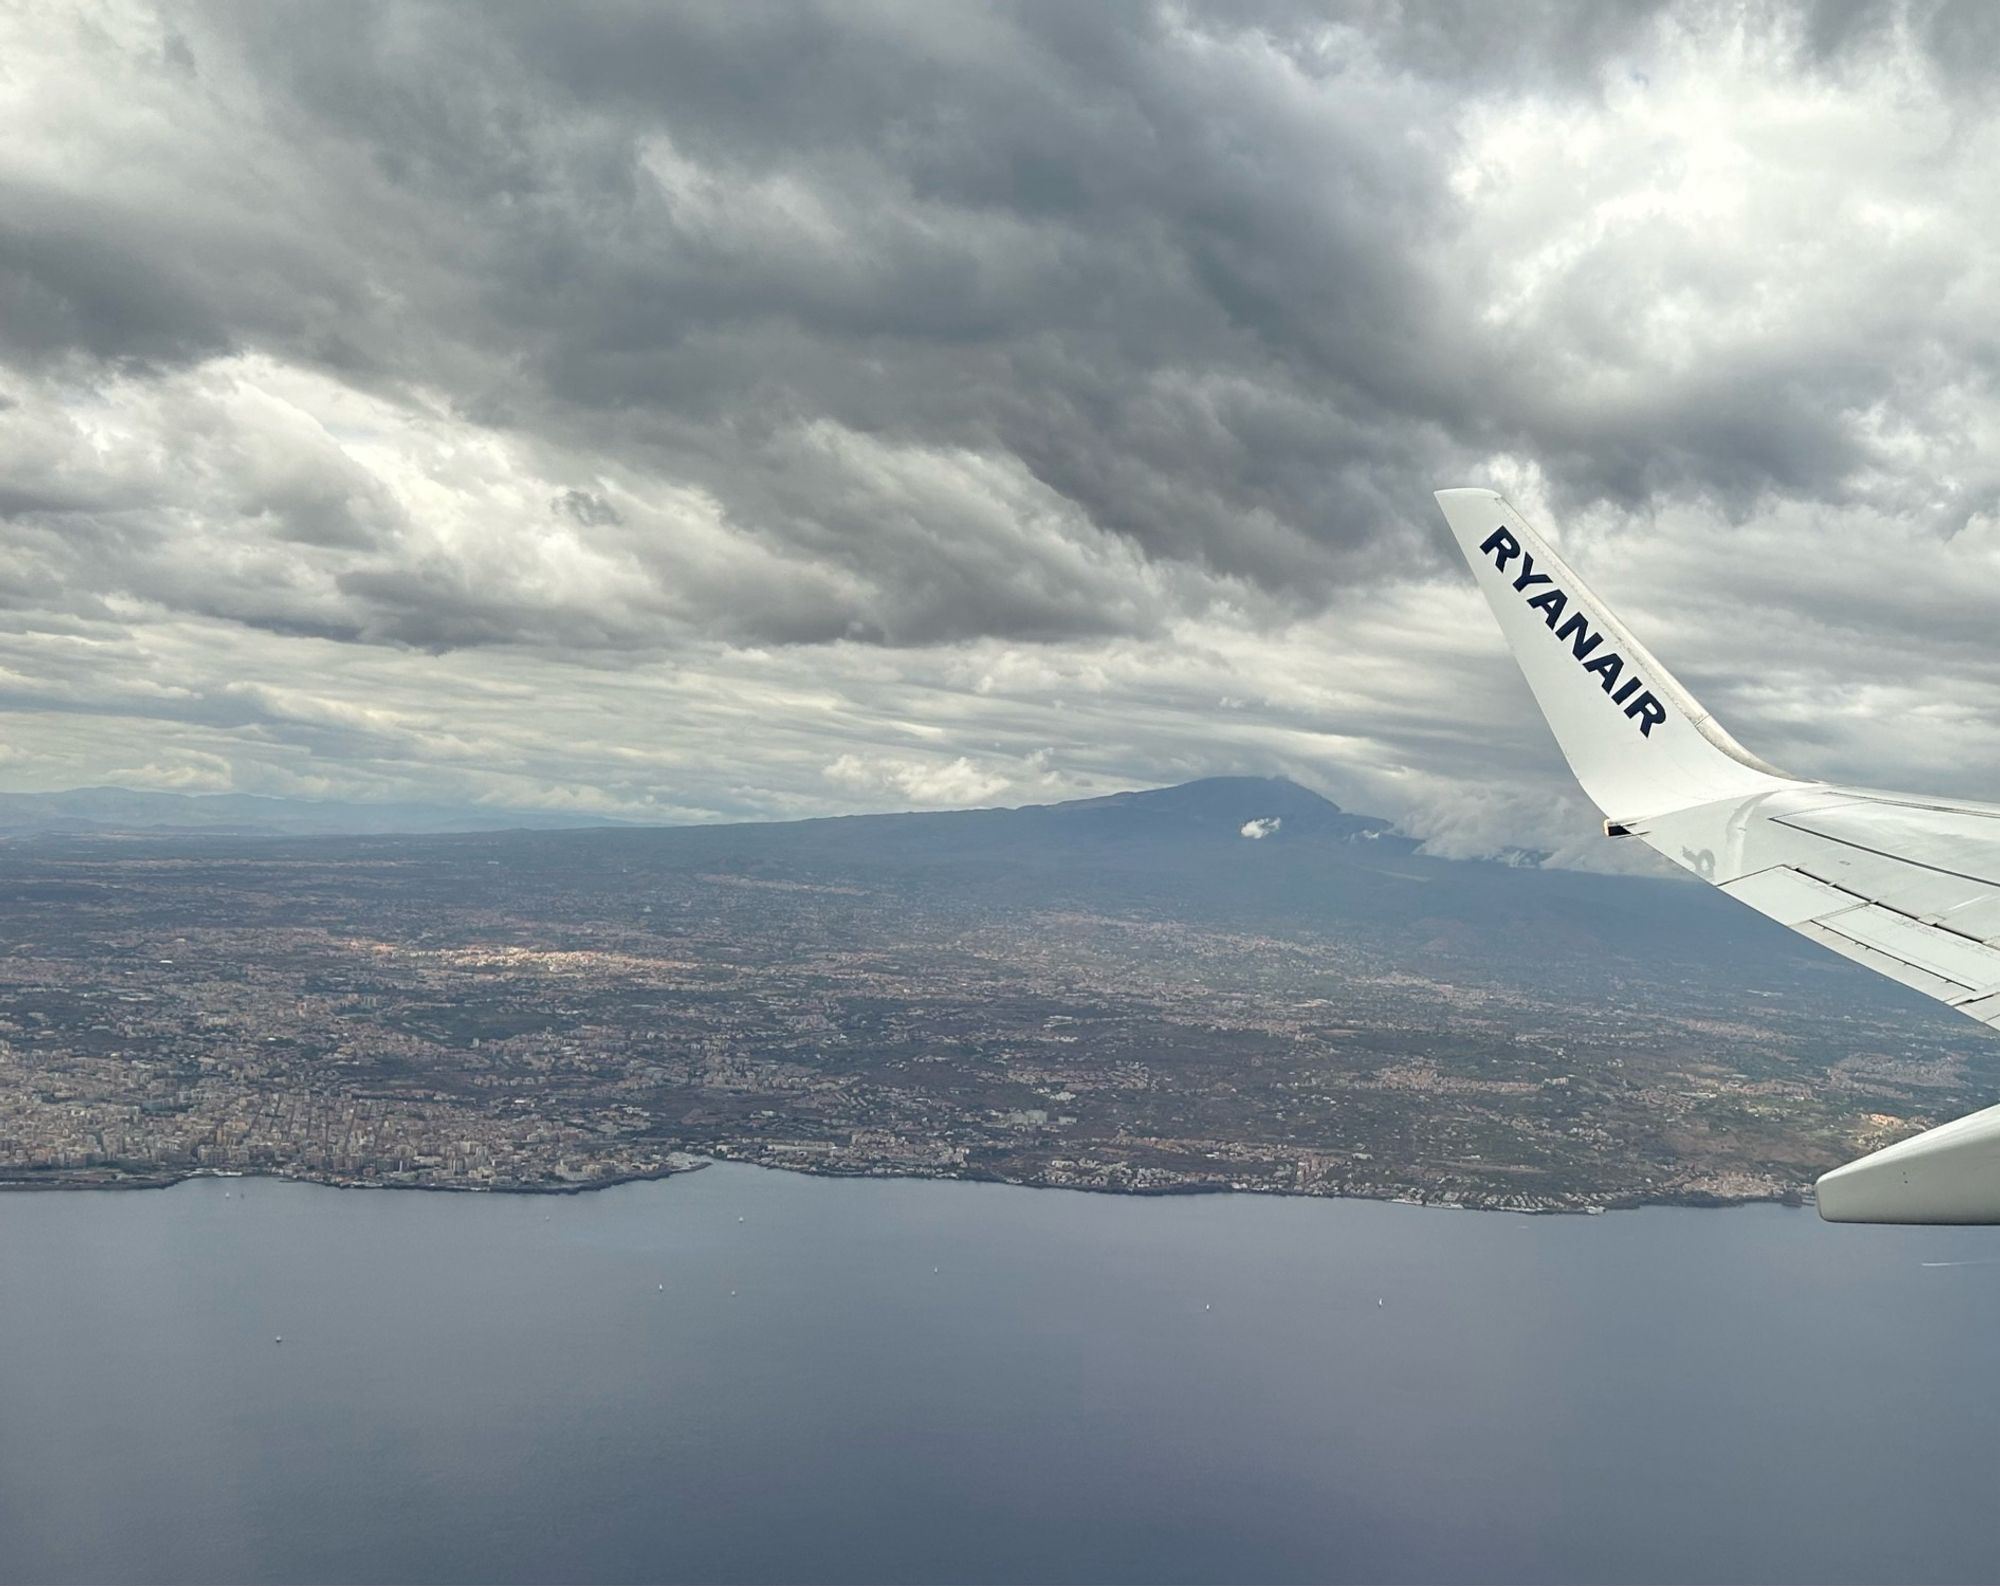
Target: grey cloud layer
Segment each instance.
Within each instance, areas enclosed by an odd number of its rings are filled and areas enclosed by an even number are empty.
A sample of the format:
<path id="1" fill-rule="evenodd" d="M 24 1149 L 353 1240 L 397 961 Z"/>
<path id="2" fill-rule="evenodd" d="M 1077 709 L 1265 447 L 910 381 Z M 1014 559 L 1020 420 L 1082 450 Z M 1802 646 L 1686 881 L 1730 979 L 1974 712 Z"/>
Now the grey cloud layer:
<path id="1" fill-rule="evenodd" d="M 1465 402 L 1445 352 L 1453 323 L 1423 250 L 1439 226 L 1449 101 L 1436 86 L 1385 73 L 1359 33 L 1326 41 L 1314 59 L 1133 7 L 803 9 L 607 7 L 246 9 L 185 21 L 153 65 L 126 60 L 179 146 L 118 149 L 168 178 L 113 201 L 87 183 L 44 182 L 15 212 L 16 348 L 169 364 L 249 348 L 387 387 L 432 389 L 457 412 L 702 487 L 744 536 L 851 571 L 871 598 L 821 599 L 818 625 L 784 612 L 750 624 L 783 641 L 854 631 L 899 644 L 1009 630 L 1033 637 L 1143 630 L 1158 613 L 1090 586 L 1045 542 L 1001 547 L 1017 577 L 999 583 L 954 500 L 922 500 L 811 443 L 834 429 L 883 445 L 1004 458 L 1075 513 L 1083 531 L 1310 602 L 1351 569 L 1353 549 L 1416 522 L 1431 412 Z M 443 592 L 434 582 L 360 574 L 355 601 L 403 607 L 408 638 Z M 436 642 L 466 642 L 464 625 L 443 614 Z"/>
<path id="2" fill-rule="evenodd" d="M 1518 691 L 1454 625 L 1479 621 L 1429 515 L 1432 486 L 1484 476 L 1560 523 L 1588 566 L 1745 737 L 1808 768 L 1880 774 L 1867 743 L 1952 678 L 1962 714 L 1941 741 L 1885 737 L 1950 781 L 1992 765 L 1976 702 L 2000 697 L 1977 643 L 1996 585 L 1992 521 L 2000 506 L 1992 214 L 2000 31 L 1977 5 L 1749 11 L 1720 6 L 604 5 L 55 7 L 17 22 L 0 90 L 0 607 L 15 619 L 4 676 L 20 778 L 87 782 L 121 769 L 231 784 L 561 799 L 701 814 L 975 801 L 1217 769 L 1288 769 L 1402 814 L 1469 852 L 1573 829 Z M 573 744 L 553 691 L 603 689 L 653 738 Z M 401 681 L 463 702 L 454 712 L 371 714 Z M 1861 643 L 1881 646 L 1881 675 L 1814 710 Z M 119 721 L 144 750 L 126 767 L 83 718 Z M 202 663 L 194 633 L 229 634 L 235 677 Z M 935 713 L 913 724 L 888 703 L 907 688 Z"/>

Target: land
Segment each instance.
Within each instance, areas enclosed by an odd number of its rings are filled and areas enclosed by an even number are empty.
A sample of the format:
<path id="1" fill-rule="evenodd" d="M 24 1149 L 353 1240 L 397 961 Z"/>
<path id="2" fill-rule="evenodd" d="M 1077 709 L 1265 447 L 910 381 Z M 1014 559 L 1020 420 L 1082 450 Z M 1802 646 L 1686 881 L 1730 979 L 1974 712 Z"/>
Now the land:
<path id="1" fill-rule="evenodd" d="M 1981 1029 L 1828 957 L 1695 885 L 1428 859 L 1387 829 L 1286 783 L 1236 779 L 1043 809 L 714 828 L 309 839 L 54 837 L 0 844 L 0 1185 L 158 1185 L 200 1172 L 274 1173 L 335 1184 L 571 1191 L 728 1158 L 825 1173 L 926 1175 L 1141 1193 L 1219 1190 L 1378 1196 L 1533 1211 L 1801 1198 L 1817 1171 L 2000 1092 L 2000 1055 Z"/>

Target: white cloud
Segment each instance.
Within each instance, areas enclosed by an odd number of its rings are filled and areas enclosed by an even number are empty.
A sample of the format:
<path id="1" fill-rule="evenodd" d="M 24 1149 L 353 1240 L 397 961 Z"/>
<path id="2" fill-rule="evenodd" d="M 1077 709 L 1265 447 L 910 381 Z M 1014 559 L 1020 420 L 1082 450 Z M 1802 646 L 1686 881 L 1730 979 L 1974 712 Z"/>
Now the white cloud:
<path id="1" fill-rule="evenodd" d="M 825 767 L 826 778 L 846 789 L 866 794 L 892 794 L 924 807 L 963 807 L 988 803 L 1008 786 L 1008 778 L 980 767 L 962 755 L 946 762 L 850 754 L 843 754 Z"/>

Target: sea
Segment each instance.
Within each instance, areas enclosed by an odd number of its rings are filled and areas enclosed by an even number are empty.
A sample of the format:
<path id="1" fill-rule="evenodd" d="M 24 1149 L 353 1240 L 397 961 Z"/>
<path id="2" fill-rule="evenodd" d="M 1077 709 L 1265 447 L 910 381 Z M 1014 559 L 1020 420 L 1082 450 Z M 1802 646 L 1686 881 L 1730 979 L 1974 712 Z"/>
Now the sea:
<path id="1" fill-rule="evenodd" d="M 263 1179 L 199 1179 L 162 1191 L 0 1194 L 0 1581 L 189 1581 L 1990 1581 L 2000 1576 L 2000 1231 L 1836 1227 L 1779 1206 L 1544 1217 L 1250 1195 L 1135 1198 L 944 1182 L 820 1178 L 723 1165 L 573 1197 L 338 1190 Z"/>

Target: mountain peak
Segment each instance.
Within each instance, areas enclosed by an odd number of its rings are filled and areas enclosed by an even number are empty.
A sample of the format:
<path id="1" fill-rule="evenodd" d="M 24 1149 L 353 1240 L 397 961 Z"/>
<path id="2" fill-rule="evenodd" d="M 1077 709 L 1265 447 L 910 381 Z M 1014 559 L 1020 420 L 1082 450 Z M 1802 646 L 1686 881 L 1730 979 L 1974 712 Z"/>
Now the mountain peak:
<path id="1" fill-rule="evenodd" d="M 1376 818 L 1349 814 L 1324 797 L 1283 777 L 1217 776 L 1161 788 L 1125 792 L 1046 807 L 1049 814 L 1137 830 L 1189 829 L 1259 838 L 1297 834 L 1348 837 L 1386 831 L 1390 824 Z"/>

